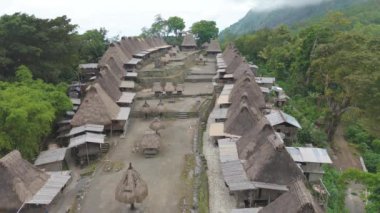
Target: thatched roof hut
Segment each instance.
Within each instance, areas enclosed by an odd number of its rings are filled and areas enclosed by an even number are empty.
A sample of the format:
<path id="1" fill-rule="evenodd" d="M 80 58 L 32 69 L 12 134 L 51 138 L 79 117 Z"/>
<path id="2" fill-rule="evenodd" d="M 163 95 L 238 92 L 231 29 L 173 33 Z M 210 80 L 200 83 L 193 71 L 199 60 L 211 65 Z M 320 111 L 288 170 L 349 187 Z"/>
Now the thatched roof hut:
<path id="1" fill-rule="evenodd" d="M 157 133 L 160 129 L 164 129 L 165 127 L 164 125 L 159 118 L 156 117 L 152 122 L 149 127 L 149 128 L 153 130 Z"/>
<path id="2" fill-rule="evenodd" d="M 236 48 L 233 43 L 229 43 L 225 49 L 222 55 L 225 63 L 227 65 L 229 65 L 235 57 L 237 55 L 239 55 L 239 53 L 237 49 Z"/>
<path id="3" fill-rule="evenodd" d="M 214 39 L 215 40 L 211 40 L 208 46 L 206 51 L 207 53 L 211 53 L 215 54 L 220 53 L 222 52 L 220 46 L 219 42 L 218 41 Z"/>
<path id="4" fill-rule="evenodd" d="M 111 43 L 106 51 L 103 55 L 99 62 L 99 65 L 105 65 L 107 62 L 109 58 L 113 57 L 118 61 L 119 61 L 124 64 L 128 62 L 130 59 L 123 51 L 121 47 L 120 43 Z"/>
<path id="5" fill-rule="evenodd" d="M 241 136 L 248 131 L 251 131 L 256 126 L 262 115 L 258 110 L 253 107 L 250 107 L 246 102 L 242 102 L 238 105 L 235 105 L 230 107 L 228 112 L 227 119 L 225 123 L 225 127 L 224 131 L 227 133 L 234 135 L 239 135 Z"/>
<path id="6" fill-rule="evenodd" d="M 107 69 L 102 69 L 100 72 L 101 76 L 95 81 L 98 82 L 107 94 L 111 97 L 113 101 L 117 101 L 121 97 L 122 93 L 119 88 L 120 83 L 121 85 L 121 80 L 116 78 L 116 76 L 112 74 L 112 71 Z"/>
<path id="7" fill-rule="evenodd" d="M 279 197 L 274 201 L 267 206 L 260 210 L 259 213 L 275 213 L 279 212 L 288 213 L 320 213 L 324 212 L 315 200 L 305 185 L 305 183 L 300 178 L 292 183 L 289 187 L 289 191 L 285 193 Z"/>
<path id="8" fill-rule="evenodd" d="M 163 89 L 160 82 L 154 82 L 153 85 L 152 89 L 154 93 L 159 93 L 163 92 Z"/>
<path id="9" fill-rule="evenodd" d="M 185 36 L 181 45 L 181 47 L 194 47 L 194 49 L 197 45 L 195 41 L 195 39 L 193 35 L 194 34 L 189 34 L 185 35 Z"/>
<path id="10" fill-rule="evenodd" d="M 139 149 L 143 151 L 145 149 L 157 149 L 157 151 L 160 147 L 160 136 L 153 131 L 146 131 L 143 136 L 139 144 Z"/>
<path id="11" fill-rule="evenodd" d="M 269 135 L 273 134 L 273 128 L 265 117 L 262 117 L 258 122 L 255 128 L 243 135 L 236 143 L 236 145 L 238 153 L 240 159 L 247 159 L 249 154 L 253 152 L 258 144 L 259 144 L 259 141 L 265 141 Z"/>
<path id="12" fill-rule="evenodd" d="M 119 107 L 105 91 L 99 83 L 95 83 L 94 85 L 90 86 L 84 99 L 79 109 L 71 121 L 71 126 L 79 126 L 87 124 L 87 123 L 103 125 L 107 125 L 111 124 L 113 119 L 116 118 L 120 110 Z"/>
<path id="13" fill-rule="evenodd" d="M 172 82 L 166 82 L 164 90 L 166 91 L 164 92 L 174 92 L 175 90 L 175 88 Z"/>
<path id="14" fill-rule="evenodd" d="M 227 66 L 226 70 L 225 68 L 225 73 L 228 74 L 233 74 L 239 66 L 243 63 L 245 63 L 244 58 L 239 54 L 235 54 L 229 64 L 228 65 L 225 59 L 225 62 Z"/>
<path id="15" fill-rule="evenodd" d="M 50 176 L 44 172 L 38 169 L 28 162 L 22 158 L 19 151 L 15 150 L 0 159 L 0 185 L 1 183 L 0 192 L 0 212 L 5 211 L 16 211 L 25 202 L 31 199 L 44 185 L 48 180 Z"/>
<path id="16" fill-rule="evenodd" d="M 120 202 L 124 203 L 131 204 L 131 209 L 134 209 L 134 203 L 140 203 L 147 197 L 148 193 L 148 189 L 147 185 L 138 172 L 133 168 L 131 162 L 129 166 L 129 167 L 123 176 L 115 191 L 115 199 Z"/>
<path id="17" fill-rule="evenodd" d="M 265 100 L 260 88 L 256 83 L 252 74 L 247 73 L 244 77 L 240 78 L 235 84 L 229 95 L 229 101 L 234 104 L 233 105 L 240 102 L 242 98 L 245 98 L 249 106 L 255 107 L 256 109 L 260 110 L 265 108 L 266 106 Z M 230 109 L 233 110 L 235 109 Z"/>
<path id="18" fill-rule="evenodd" d="M 271 133 L 267 132 L 260 136 L 267 136 L 261 139 L 263 140 L 251 141 L 256 144 L 252 151 L 252 152 L 246 154 L 246 157 L 244 165 L 247 175 L 251 181 L 263 182 L 268 183 L 282 185 L 287 185 L 296 179 L 301 178 L 305 178 L 300 168 L 295 163 L 290 155 L 286 150 L 283 142 L 279 135 L 272 130 Z"/>

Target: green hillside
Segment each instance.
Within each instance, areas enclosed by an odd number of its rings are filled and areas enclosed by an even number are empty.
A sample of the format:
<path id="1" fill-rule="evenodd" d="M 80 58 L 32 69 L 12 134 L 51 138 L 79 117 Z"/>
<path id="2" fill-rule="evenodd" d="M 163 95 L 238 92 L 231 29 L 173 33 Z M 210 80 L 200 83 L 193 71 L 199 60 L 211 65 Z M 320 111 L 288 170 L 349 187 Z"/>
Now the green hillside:
<path id="1" fill-rule="evenodd" d="M 315 17 L 320 17 L 324 15 L 331 10 L 343 10 L 353 5 L 369 1 L 367 0 L 332 0 L 330 1 L 326 1 L 316 5 L 310 5 L 296 8 L 292 7 L 283 8 L 271 11 L 259 12 L 251 10 L 240 20 L 236 23 L 227 28 L 220 33 L 220 37 L 222 40 L 227 37 L 227 38 L 245 34 L 256 31 L 260 29 L 267 28 L 273 28 L 277 26 L 282 24 L 289 25 L 299 24 L 309 20 Z"/>

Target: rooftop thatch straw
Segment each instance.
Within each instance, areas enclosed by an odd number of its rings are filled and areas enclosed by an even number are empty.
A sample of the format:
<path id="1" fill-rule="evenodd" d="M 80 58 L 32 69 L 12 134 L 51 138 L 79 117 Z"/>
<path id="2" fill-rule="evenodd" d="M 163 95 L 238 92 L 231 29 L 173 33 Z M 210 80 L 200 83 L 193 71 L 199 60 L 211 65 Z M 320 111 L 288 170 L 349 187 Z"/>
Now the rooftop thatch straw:
<path id="1" fill-rule="evenodd" d="M 324 212 L 312 196 L 306 187 L 304 182 L 300 178 L 292 183 L 289 187 L 289 191 L 283 194 L 274 201 L 267 206 L 260 210 L 259 213 L 275 213 L 279 212 L 288 213 L 320 213 Z"/>
<path id="2" fill-rule="evenodd" d="M 156 117 L 152 122 L 149 127 L 151 129 L 156 132 L 157 135 L 158 133 L 158 131 L 165 128 L 165 127 L 162 122 L 161 122 L 159 118 Z"/>
<path id="3" fill-rule="evenodd" d="M 143 151 L 145 149 L 159 149 L 160 147 L 160 136 L 155 133 L 156 132 L 150 131 L 146 131 L 143 136 L 139 144 L 138 145 L 139 149 Z"/>
<path id="4" fill-rule="evenodd" d="M 120 202 L 128 204 L 131 204 L 131 209 L 134 209 L 134 203 L 140 203 L 146 198 L 148 194 L 148 190 L 147 186 L 145 182 L 141 177 L 139 173 L 133 168 L 131 162 L 125 174 L 120 182 L 117 187 L 115 193 L 115 199 Z"/>
<path id="5" fill-rule="evenodd" d="M 220 46 L 219 42 L 216 40 L 211 40 L 210 43 L 207 48 L 207 53 L 220 53 L 222 52 Z"/>
<path id="6" fill-rule="evenodd" d="M 259 111 L 257 111 L 254 107 L 250 107 L 245 101 L 239 103 L 239 106 L 235 108 L 235 107 L 231 106 L 229 109 L 226 122 L 225 123 L 225 127 L 224 131 L 227 133 L 241 136 L 248 131 L 251 131 L 257 125 L 258 121 L 262 115 Z"/>
<path id="7" fill-rule="evenodd" d="M 71 126 L 79 126 L 84 125 L 90 123 L 92 124 L 107 125 L 111 124 L 113 119 L 116 118 L 120 110 L 119 106 L 112 100 L 98 83 L 96 83 L 90 87 L 84 99 L 77 112 L 74 116 L 71 122 Z"/>
<path id="8" fill-rule="evenodd" d="M 186 47 L 195 47 L 197 46 L 194 38 L 193 34 L 186 34 L 184 38 L 181 46 Z"/>
<path id="9" fill-rule="evenodd" d="M 16 150 L 11 152 L 2 158 L 0 160 L 0 212 L 5 211 L 13 211 L 18 209 L 25 202 L 32 198 L 40 189 L 46 183 L 50 176 L 42 171 L 38 169 L 28 162 L 22 158 L 19 151 Z"/>

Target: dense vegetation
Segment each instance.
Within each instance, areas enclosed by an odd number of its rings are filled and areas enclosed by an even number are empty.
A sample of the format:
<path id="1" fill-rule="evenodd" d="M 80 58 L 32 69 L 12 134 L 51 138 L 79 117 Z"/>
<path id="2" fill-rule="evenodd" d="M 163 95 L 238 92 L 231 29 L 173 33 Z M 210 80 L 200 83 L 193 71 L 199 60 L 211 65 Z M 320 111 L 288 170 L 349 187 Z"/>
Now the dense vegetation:
<path id="1" fill-rule="evenodd" d="M 33 80 L 31 71 L 25 66 L 20 66 L 16 72 L 16 82 L 0 82 L 0 156 L 5 154 L 14 149 L 18 149 L 25 157 L 30 159 L 38 153 L 41 142 L 51 131 L 51 126 L 57 116 L 61 115 L 65 111 L 71 108 L 71 103 L 65 92 L 67 87 L 63 84 L 55 85 L 45 83 L 41 80 Z"/>
<path id="2" fill-rule="evenodd" d="M 70 23 L 70 19 L 65 16 L 49 19 L 41 19 L 31 15 L 16 13 L 12 15 L 5 15 L 0 17 L 0 157 L 13 149 L 19 149 L 23 156 L 29 159 L 35 157 L 39 150 L 43 141 L 51 132 L 53 122 L 65 111 L 71 109 L 71 103 L 66 94 L 67 86 L 63 83 L 55 85 L 49 83 L 69 82 L 76 79 L 76 72 L 79 63 L 96 62 L 103 55 L 108 43 L 105 29 L 91 30 L 79 35 L 75 30 L 77 26 Z"/>
<path id="3" fill-rule="evenodd" d="M 322 1 L 320 4 L 308 5 L 300 7 L 290 7 L 280 8 L 275 10 L 269 11 L 257 11 L 251 10 L 240 20 L 232 25 L 221 32 L 220 37 L 222 40 L 227 39 L 241 35 L 254 32 L 264 28 L 273 28 L 283 24 L 290 26 L 294 25 L 298 25 L 306 22 L 311 19 L 325 15 L 329 10 L 342 10 L 350 6 L 364 2 L 368 0 L 330 0 L 328 1 Z"/>
<path id="4" fill-rule="evenodd" d="M 170 17 L 166 20 L 159 14 L 155 16 L 154 21 L 149 28 L 146 27 L 142 28 L 142 32 L 140 36 L 145 37 L 154 36 L 163 37 L 165 41 L 169 44 L 178 46 L 181 45 L 183 39 L 182 32 L 185 28 L 185 24 L 184 20 L 180 17 L 174 16 Z M 218 37 L 219 30 L 216 26 L 216 22 L 214 21 L 200 20 L 202 21 L 195 22 L 190 28 L 192 33 L 195 34 L 196 39 L 199 46 L 205 42 L 209 42 L 211 38 L 212 39 Z"/>
<path id="5" fill-rule="evenodd" d="M 320 20 L 311 22 L 295 29 L 290 29 L 283 25 L 273 29 L 263 29 L 256 32 L 239 37 L 235 41 L 236 45 L 247 59 L 257 64 L 260 68 L 259 73 L 263 75 L 275 76 L 278 82 L 290 96 L 291 100 L 284 110 L 295 116 L 300 122 L 303 128 L 299 133 L 297 143 L 301 145 L 309 142 L 322 147 L 330 146 L 338 126 L 343 126 L 347 140 L 355 144 L 361 153 L 370 173 L 352 172 L 339 173 L 329 168 L 324 180 L 332 195 L 329 205 L 329 212 L 341 212 L 344 207 L 344 184 L 351 180 L 360 181 L 367 185 L 371 193 L 367 207 L 368 212 L 380 212 L 379 187 L 379 182 L 367 180 L 378 180 L 380 175 L 380 133 L 379 129 L 380 115 L 378 109 L 380 102 L 380 72 L 378 68 L 380 64 L 380 14 L 378 10 L 380 2 L 374 0 L 361 5 L 353 7 L 342 12 L 333 12 L 328 14 Z"/>
<path id="6" fill-rule="evenodd" d="M 103 53 L 107 45 L 106 32 L 104 29 L 96 30 L 91 30 L 81 35 L 74 30 L 78 27 L 70 22 L 72 21 L 65 16 L 50 19 L 41 19 L 31 15 L 16 13 L 12 15 L 5 15 L 0 17 L 0 80 L 12 80 L 15 76 L 15 71 L 18 66 L 25 65 L 29 67 L 32 72 L 34 77 L 43 79 L 48 82 L 57 83 L 63 81 L 68 81 L 76 78 L 76 70 L 79 63 L 86 62 L 96 62 Z"/>

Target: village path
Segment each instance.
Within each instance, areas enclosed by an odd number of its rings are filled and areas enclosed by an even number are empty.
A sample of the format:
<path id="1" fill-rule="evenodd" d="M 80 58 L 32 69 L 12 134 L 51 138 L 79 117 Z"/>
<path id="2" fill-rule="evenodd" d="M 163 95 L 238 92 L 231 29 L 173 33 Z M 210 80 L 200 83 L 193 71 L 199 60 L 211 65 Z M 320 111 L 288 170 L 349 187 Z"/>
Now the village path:
<path id="1" fill-rule="evenodd" d="M 354 168 L 362 170 L 362 168 L 360 161 L 360 155 L 356 149 L 350 146 L 348 142 L 345 140 L 342 126 L 338 126 L 338 128 L 335 134 L 334 139 L 333 148 L 334 152 L 333 161 L 334 166 L 342 171 L 350 168 Z M 345 202 L 346 209 L 348 209 L 350 213 L 364 213 L 365 206 L 363 201 L 360 196 L 365 188 L 360 184 L 355 183 L 351 182 L 347 187 Z"/>

